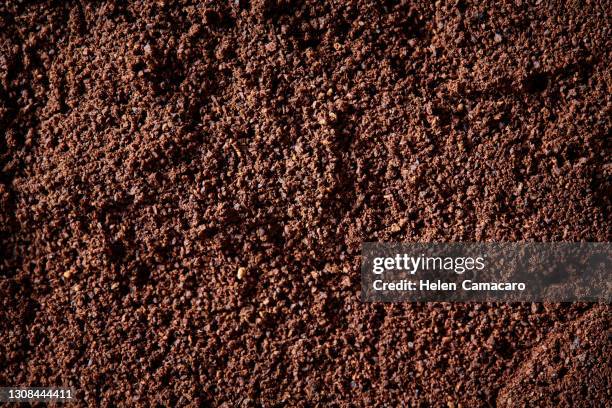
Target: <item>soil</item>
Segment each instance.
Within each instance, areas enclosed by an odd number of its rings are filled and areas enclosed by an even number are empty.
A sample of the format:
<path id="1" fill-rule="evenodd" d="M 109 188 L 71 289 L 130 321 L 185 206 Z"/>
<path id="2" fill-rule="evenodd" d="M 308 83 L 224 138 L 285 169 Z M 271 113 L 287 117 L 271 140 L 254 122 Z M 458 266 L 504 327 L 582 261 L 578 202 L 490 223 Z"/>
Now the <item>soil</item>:
<path id="1" fill-rule="evenodd" d="M 184 1 L 4 1 L 0 5 L 0 385 L 73 386 L 82 405 L 305 406 L 586 406 L 610 404 L 610 307 L 596 304 L 474 304 L 427 303 L 367 304 L 360 302 L 360 245 L 367 241 L 610 241 L 612 8 L 608 2 L 490 1 L 290 1 L 286 0 Z"/>

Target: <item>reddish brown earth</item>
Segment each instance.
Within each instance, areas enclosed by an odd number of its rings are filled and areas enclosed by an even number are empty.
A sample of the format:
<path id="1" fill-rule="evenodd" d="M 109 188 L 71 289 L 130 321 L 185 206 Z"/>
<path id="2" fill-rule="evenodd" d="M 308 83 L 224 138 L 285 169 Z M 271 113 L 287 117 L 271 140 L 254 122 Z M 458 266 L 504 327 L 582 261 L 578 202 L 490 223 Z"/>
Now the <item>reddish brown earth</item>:
<path id="1" fill-rule="evenodd" d="M 610 404 L 610 310 L 608 305 L 364 304 L 359 301 L 360 244 L 365 241 L 610 241 L 610 173 L 612 8 L 608 2 L 470 2 L 236 0 L 226 2 L 166 1 L 2 1 L 0 5 L 0 385 L 73 386 L 83 405 L 342 406 L 604 406 Z"/>

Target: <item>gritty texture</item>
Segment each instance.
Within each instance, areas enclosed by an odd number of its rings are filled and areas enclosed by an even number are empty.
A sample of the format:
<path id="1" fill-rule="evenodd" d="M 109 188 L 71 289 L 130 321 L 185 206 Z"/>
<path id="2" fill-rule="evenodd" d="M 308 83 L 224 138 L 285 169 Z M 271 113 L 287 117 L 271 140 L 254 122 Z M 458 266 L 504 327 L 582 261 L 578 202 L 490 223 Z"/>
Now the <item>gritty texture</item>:
<path id="1" fill-rule="evenodd" d="M 5 1 L 0 2 L 0 385 L 74 386 L 82 405 L 305 406 L 585 406 L 610 404 L 610 310 L 608 305 L 472 304 L 362 304 L 359 298 L 360 243 L 367 241 L 610 241 L 610 173 L 612 9 L 608 1 L 347 1 L 236 0 L 232 1 Z"/>

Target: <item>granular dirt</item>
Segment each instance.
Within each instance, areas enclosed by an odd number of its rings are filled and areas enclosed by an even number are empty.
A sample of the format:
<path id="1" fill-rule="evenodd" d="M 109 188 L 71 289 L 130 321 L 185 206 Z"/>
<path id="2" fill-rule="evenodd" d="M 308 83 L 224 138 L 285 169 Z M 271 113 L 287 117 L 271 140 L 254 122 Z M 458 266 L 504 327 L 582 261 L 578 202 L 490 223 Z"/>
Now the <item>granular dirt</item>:
<path id="1" fill-rule="evenodd" d="M 558 304 L 362 304 L 359 298 L 360 244 L 365 241 L 610 241 L 611 27 L 610 2 L 488 1 L 290 1 L 286 0 L 184 1 L 3 1 L 0 6 L 0 385 L 73 386 L 83 405 L 368 406 L 586 406 L 610 404 L 610 310 L 608 305 Z"/>

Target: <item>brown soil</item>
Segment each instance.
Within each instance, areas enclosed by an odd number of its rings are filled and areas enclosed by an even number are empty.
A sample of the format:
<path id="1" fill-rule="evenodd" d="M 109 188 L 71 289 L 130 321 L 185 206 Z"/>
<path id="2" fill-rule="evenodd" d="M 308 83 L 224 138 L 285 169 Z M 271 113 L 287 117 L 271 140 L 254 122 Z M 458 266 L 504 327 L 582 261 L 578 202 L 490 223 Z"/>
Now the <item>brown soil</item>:
<path id="1" fill-rule="evenodd" d="M 515 0 L 511 2 L 309 1 L 263 0 L 205 1 L 2 1 L 0 5 L 0 385 L 70 385 L 87 405 L 328 405 L 520 406 L 535 403 L 539 406 L 610 404 L 610 309 L 607 305 L 364 304 L 359 301 L 360 244 L 365 241 L 610 241 L 610 173 L 612 9 L 607 1 L 582 3 Z"/>

